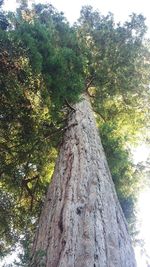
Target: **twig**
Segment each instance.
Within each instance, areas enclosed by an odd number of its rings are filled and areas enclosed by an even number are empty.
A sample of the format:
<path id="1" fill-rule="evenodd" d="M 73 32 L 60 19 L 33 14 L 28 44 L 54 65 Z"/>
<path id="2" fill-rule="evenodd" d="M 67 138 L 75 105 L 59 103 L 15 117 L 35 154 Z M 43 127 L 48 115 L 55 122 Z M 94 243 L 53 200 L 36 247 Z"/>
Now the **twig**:
<path id="1" fill-rule="evenodd" d="M 24 182 L 27 183 L 28 183 L 34 180 L 39 179 L 39 175 L 37 175 L 33 177 L 28 179 L 24 179 L 23 182 L 24 184 Z"/>
<path id="2" fill-rule="evenodd" d="M 106 118 L 99 112 L 95 110 L 93 111 L 100 116 L 103 120 L 105 122 L 106 122 Z"/>
<path id="3" fill-rule="evenodd" d="M 90 94 L 88 90 L 92 83 L 95 78 L 96 77 L 92 77 L 88 83 L 87 84 L 85 90 L 90 97 L 94 97 L 94 96 Z"/>
<path id="4" fill-rule="evenodd" d="M 68 107 L 75 112 L 77 110 L 75 108 L 71 106 L 69 102 L 68 102 L 66 98 L 65 97 L 65 102 Z"/>

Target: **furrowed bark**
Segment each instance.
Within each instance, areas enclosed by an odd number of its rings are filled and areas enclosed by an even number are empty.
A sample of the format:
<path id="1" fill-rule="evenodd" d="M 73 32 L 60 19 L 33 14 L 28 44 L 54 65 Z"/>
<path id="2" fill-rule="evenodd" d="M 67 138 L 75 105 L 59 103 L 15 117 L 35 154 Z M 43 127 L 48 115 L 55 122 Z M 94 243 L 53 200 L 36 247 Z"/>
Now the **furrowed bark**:
<path id="1" fill-rule="evenodd" d="M 56 165 L 52 180 L 50 184 L 44 206 L 41 214 L 37 231 L 33 247 L 31 266 L 42 267 L 40 266 L 51 267 L 136 267 L 135 259 L 125 219 L 116 194 L 108 166 L 102 146 L 91 107 L 87 97 L 85 97 L 82 101 L 74 106 L 76 111 L 71 114 L 68 123 L 68 127 L 64 135 L 64 139 Z"/>

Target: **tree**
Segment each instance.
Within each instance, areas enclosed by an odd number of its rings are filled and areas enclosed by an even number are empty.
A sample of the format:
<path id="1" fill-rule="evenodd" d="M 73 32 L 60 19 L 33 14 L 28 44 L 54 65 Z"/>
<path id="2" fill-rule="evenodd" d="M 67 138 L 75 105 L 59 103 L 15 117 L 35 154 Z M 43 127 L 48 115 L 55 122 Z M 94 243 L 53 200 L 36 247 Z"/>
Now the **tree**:
<path id="1" fill-rule="evenodd" d="M 117 197 L 104 153 L 98 134 L 90 105 L 86 98 L 75 106 L 75 111 L 71 114 L 66 131 L 50 187 L 49 188 L 39 223 L 37 234 L 34 242 L 33 255 L 31 266 L 69 266 L 67 267 L 76 266 L 136 266 L 134 255 L 127 229 L 127 226 Z"/>
<path id="2" fill-rule="evenodd" d="M 88 104 L 85 100 L 74 107 L 74 112 L 70 117 L 60 153 L 56 166 L 52 182 L 49 188 L 39 223 L 39 227 L 37 233 L 34 244 L 32 263 L 31 265 L 36 266 L 44 265 L 49 266 L 133 266 L 136 265 L 127 232 L 122 229 L 125 228 L 124 220 L 112 188 L 112 183 L 107 165 L 105 161 L 102 148 L 100 150 L 100 143 L 97 136 L 94 123 L 91 117 Z M 98 14 L 91 15 L 88 9 L 85 9 L 84 20 L 79 28 L 79 34 L 83 33 L 84 45 L 87 41 L 87 52 L 89 61 L 85 72 L 90 78 L 88 88 L 96 79 L 95 88 L 98 81 L 101 86 L 101 90 L 94 89 L 94 94 L 98 99 L 107 97 L 112 94 L 111 89 L 117 95 L 122 86 L 134 91 L 135 82 L 131 77 L 131 68 L 133 72 L 136 66 L 135 57 L 139 56 L 141 33 L 139 34 L 139 26 L 137 23 L 137 41 L 132 37 L 130 28 L 113 30 L 113 21 L 109 17 L 105 20 L 104 29 L 99 28 L 100 22 L 100 18 Z M 107 30 L 110 35 L 110 29 L 115 31 L 116 38 L 114 43 L 110 37 L 110 46 L 106 45 L 107 40 L 106 35 Z M 125 50 L 131 48 L 134 44 L 134 48 L 129 56 L 130 60 L 134 58 L 134 65 L 125 60 Z M 125 62 L 121 71 L 121 76 L 116 78 L 116 74 L 117 60 L 122 62 Z M 109 57 L 112 53 L 113 47 L 119 56 L 115 57 L 115 61 Z M 122 43 L 122 38 L 120 38 L 120 31 L 123 36 L 128 36 L 125 43 Z M 124 87 L 121 95 L 126 98 L 126 92 Z M 100 66 L 98 62 L 103 62 L 104 65 Z M 118 46 L 124 46 L 119 51 Z M 134 15 L 130 27 L 135 19 Z M 130 82 L 125 81 L 125 76 Z M 103 38 L 100 44 L 99 38 Z M 114 197 L 115 203 L 112 205 Z M 117 50 L 116 47 L 116 40 L 117 38 Z M 118 215 L 115 214 L 116 210 Z"/>
<path id="3" fill-rule="evenodd" d="M 135 182 L 131 171 L 132 166 L 127 159 L 128 154 L 124 147 L 126 141 L 130 140 L 147 120 L 149 89 L 148 79 L 149 75 L 149 52 L 143 41 L 145 26 L 143 17 L 134 15 L 123 26 L 115 25 L 111 14 L 105 17 L 94 11 L 90 6 L 82 9 L 80 21 L 71 28 L 62 13 L 58 13 L 51 5 L 39 5 L 34 6 L 32 10 L 22 5 L 15 14 L 9 13 L 6 17 L 9 22 L 8 29 L 2 28 L 0 33 L 1 43 L 1 74 L 0 78 L 2 103 L 0 111 L 0 125 L 1 129 L 0 144 L 2 160 L 1 165 L 1 186 L 3 194 L 2 203 L 3 210 L 2 215 L 2 229 L 1 236 L 4 236 L 1 250 L 3 254 L 10 249 L 21 234 L 27 240 L 32 235 L 35 222 L 41 208 L 41 199 L 46 190 L 52 171 L 57 152 L 61 148 L 60 157 L 68 158 L 67 164 L 71 164 L 74 151 L 67 152 L 63 151 L 66 136 L 75 134 L 74 130 L 79 133 L 78 127 L 82 127 L 84 131 L 80 131 L 79 141 L 81 142 L 87 129 L 88 117 L 84 127 L 80 121 L 76 122 L 79 106 L 85 106 L 81 100 L 85 91 L 90 97 L 93 109 L 97 114 L 97 121 L 103 138 L 103 142 L 109 161 L 117 191 L 121 200 L 131 197 Z M 38 258 L 38 254 L 41 261 L 45 261 L 45 245 L 39 245 L 41 237 L 38 235 L 38 246 L 34 245 L 33 264 L 42 264 Z M 119 225 L 125 229 L 124 220 L 113 188 L 111 181 L 109 185 L 110 198 L 118 211 L 120 220 Z M 122 140 L 119 151 L 120 159 L 115 162 L 116 169 L 109 151 L 116 155 L 116 140 Z M 57 234 L 64 234 L 63 222 L 64 218 L 63 208 L 57 219 L 59 223 Z M 103 228 L 108 235 L 110 225 L 106 224 L 105 215 L 106 210 L 103 201 L 104 211 L 100 209 Z M 83 216 L 85 209 L 86 217 L 88 212 L 85 208 L 79 205 L 73 210 L 78 219 Z M 121 246 L 129 248 L 130 244 L 128 237 L 125 243 L 121 241 Z M 116 227 L 116 215 L 112 213 L 114 228 Z M 109 240 L 105 252 L 111 253 Z M 109 197 L 105 189 L 102 193 L 109 202 Z M 110 176 L 105 165 L 104 172 L 106 178 Z M 92 174 L 94 181 L 99 178 L 104 188 L 103 180 Z M 66 165 L 66 172 L 71 171 L 71 165 Z M 51 184 L 59 182 L 53 182 L 58 175 L 56 171 Z M 116 229 L 116 235 L 112 239 L 121 238 Z M 93 121 L 93 141 L 95 137 L 95 127 Z M 117 253 L 113 260 L 119 264 Z M 62 187 L 68 190 L 69 180 L 68 185 L 64 183 Z M 62 239 L 62 245 L 66 248 L 65 239 Z M 90 170 L 97 173 L 89 163 Z M 94 150 L 95 155 L 99 155 L 100 151 Z M 63 166 L 56 166 L 56 170 L 63 168 Z M 86 118 L 88 111 L 83 109 Z M 130 255 L 128 257 L 131 264 L 133 264 Z M 59 200 L 63 206 L 63 198 Z M 67 145 L 72 149 L 72 143 Z M 112 138 L 110 131 L 113 135 L 117 139 Z M 133 122 L 129 121 L 132 115 Z M 127 176 L 129 183 L 125 182 Z M 99 186 L 95 184 L 95 190 Z M 95 138 L 99 144 L 98 137 Z"/>

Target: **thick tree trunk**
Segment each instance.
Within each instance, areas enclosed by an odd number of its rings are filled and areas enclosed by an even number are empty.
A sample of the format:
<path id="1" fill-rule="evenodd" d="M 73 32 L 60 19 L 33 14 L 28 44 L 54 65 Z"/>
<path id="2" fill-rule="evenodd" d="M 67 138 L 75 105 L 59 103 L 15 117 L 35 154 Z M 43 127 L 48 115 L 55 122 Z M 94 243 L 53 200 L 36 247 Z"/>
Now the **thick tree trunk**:
<path id="1" fill-rule="evenodd" d="M 95 121 L 91 107 L 86 97 L 79 103 L 75 106 L 76 111 L 72 113 L 70 117 L 64 139 L 56 165 L 53 177 L 47 195 L 42 213 L 40 218 L 39 225 L 33 248 L 32 262 L 31 266 L 60 267 L 135 267 L 136 265 L 133 251 L 124 216 L 117 198 L 116 194 L 105 156 L 96 127 Z"/>

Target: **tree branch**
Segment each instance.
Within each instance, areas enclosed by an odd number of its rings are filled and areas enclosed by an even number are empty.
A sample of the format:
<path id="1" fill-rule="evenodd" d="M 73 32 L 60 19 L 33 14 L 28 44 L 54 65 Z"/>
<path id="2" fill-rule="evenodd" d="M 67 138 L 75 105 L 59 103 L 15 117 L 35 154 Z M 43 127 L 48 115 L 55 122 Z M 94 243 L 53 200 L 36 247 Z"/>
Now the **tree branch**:
<path id="1" fill-rule="evenodd" d="M 104 122 L 106 122 L 107 121 L 105 117 L 99 112 L 95 110 L 93 110 L 95 113 L 99 115 Z"/>
<path id="2" fill-rule="evenodd" d="M 75 108 L 71 106 L 67 99 L 65 97 L 65 102 L 66 104 L 71 110 L 75 112 L 77 110 Z"/>
<path id="3" fill-rule="evenodd" d="M 28 179 L 24 179 L 23 181 L 24 183 L 28 183 L 39 178 L 39 175 L 37 175 L 33 177 Z"/>
<path id="4" fill-rule="evenodd" d="M 96 77 L 92 77 L 88 83 L 87 84 L 85 88 L 85 90 L 88 95 L 88 96 L 93 97 L 94 97 L 94 96 L 90 94 L 88 90 L 95 78 Z"/>

